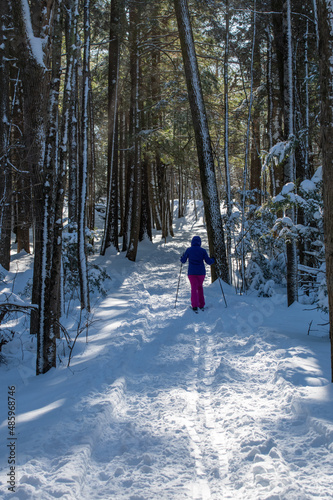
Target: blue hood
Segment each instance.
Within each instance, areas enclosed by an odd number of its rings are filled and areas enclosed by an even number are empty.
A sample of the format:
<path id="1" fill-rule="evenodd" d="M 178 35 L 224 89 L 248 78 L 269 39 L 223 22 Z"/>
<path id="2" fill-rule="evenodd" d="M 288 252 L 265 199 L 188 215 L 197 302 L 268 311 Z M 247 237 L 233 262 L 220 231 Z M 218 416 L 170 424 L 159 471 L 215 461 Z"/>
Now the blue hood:
<path id="1" fill-rule="evenodd" d="M 201 244 L 201 238 L 198 236 L 194 236 L 192 239 L 191 246 L 199 246 L 200 248 Z"/>

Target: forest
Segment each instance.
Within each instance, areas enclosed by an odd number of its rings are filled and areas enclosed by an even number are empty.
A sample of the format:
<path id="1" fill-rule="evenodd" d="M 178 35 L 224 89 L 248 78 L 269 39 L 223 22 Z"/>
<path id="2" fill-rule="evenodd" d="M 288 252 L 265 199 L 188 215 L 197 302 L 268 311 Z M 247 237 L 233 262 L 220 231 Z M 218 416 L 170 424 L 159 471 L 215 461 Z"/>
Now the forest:
<path id="1" fill-rule="evenodd" d="M 96 211 L 103 214 L 105 223 L 99 251 L 102 257 L 110 246 L 125 254 L 128 260 L 135 263 L 139 246 L 157 230 L 162 241 L 173 237 L 174 217 L 184 217 L 188 200 L 204 204 L 209 250 L 216 260 L 211 280 L 221 279 L 242 295 L 250 291 L 261 297 L 272 297 L 275 286 L 286 288 L 288 305 L 299 301 L 329 314 L 331 349 L 333 344 L 333 8 L 330 0 L 254 0 L 250 2 L 225 0 L 0 0 L 1 19 L 0 44 L 0 107 L 0 280 L 12 266 L 13 248 L 34 255 L 33 278 L 25 305 L 9 294 L 0 298 L 0 324 L 14 311 L 21 310 L 30 315 L 30 333 L 37 336 L 37 374 L 44 374 L 57 363 L 57 340 L 64 332 L 61 322 L 65 301 L 76 292 L 81 314 L 89 323 L 91 287 L 99 287 L 105 276 L 103 268 L 89 265 L 89 257 L 94 252 Z M 5 330 L 0 335 L 1 346 L 8 341 Z"/>

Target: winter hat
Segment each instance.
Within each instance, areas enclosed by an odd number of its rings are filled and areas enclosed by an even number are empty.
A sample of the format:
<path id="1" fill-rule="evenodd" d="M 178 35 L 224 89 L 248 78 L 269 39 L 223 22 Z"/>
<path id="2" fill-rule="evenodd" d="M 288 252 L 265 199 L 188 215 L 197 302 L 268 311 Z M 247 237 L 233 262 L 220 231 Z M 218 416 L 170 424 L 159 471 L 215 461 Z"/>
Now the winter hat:
<path id="1" fill-rule="evenodd" d="M 201 238 L 198 236 L 194 236 L 192 239 L 191 246 L 201 246 Z"/>

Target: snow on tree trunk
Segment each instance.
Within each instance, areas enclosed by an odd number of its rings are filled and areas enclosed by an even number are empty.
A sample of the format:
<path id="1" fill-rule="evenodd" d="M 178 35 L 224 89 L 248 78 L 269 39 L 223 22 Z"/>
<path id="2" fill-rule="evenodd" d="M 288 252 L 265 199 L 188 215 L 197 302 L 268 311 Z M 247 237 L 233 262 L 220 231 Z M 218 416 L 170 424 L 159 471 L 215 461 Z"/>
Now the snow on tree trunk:
<path id="1" fill-rule="evenodd" d="M 293 122 L 294 118 L 293 91 L 293 65 L 292 42 L 291 9 L 291 5 L 290 0 L 285 1 L 283 11 L 283 28 L 285 44 L 284 63 L 284 112 L 285 134 L 286 139 L 292 140 L 294 133 L 294 127 Z M 287 294 L 288 306 L 297 301 L 298 295 L 297 272 L 297 252 L 295 239 L 291 236 L 291 240 L 287 242 L 286 246 L 287 258 Z M 294 182 L 296 178 L 294 153 L 292 151 L 286 161 L 284 169 L 285 183 L 290 182 Z M 295 210 L 292 206 L 288 215 L 295 224 Z"/>
<path id="2" fill-rule="evenodd" d="M 229 275 L 229 280 L 232 284 L 232 262 L 231 258 L 232 246 L 231 230 L 230 223 L 231 225 L 232 208 L 231 185 L 229 155 L 229 35 L 230 37 L 229 29 L 230 19 L 229 0 L 226 0 L 225 27 L 226 32 L 225 37 L 224 75 L 224 156 L 225 172 L 226 194 L 227 219 L 226 229 L 227 251 Z"/>
<path id="3" fill-rule="evenodd" d="M 272 137 L 273 141 L 272 146 L 277 143 L 285 140 L 282 125 L 283 121 L 284 85 L 284 55 L 286 51 L 284 41 L 283 32 L 284 32 L 282 15 L 283 7 L 283 0 L 271 0 L 272 18 L 273 38 L 272 43 L 275 48 L 273 58 L 276 62 L 278 76 L 272 75 L 272 119 L 271 123 L 272 129 Z M 274 173 L 275 180 L 276 194 L 281 190 L 284 184 L 284 173 L 282 168 L 277 168 Z M 274 83 L 277 78 L 279 85 L 279 92 L 274 92 Z"/>
<path id="4" fill-rule="evenodd" d="M 61 64 L 61 42 L 62 38 L 61 25 L 60 2 L 55 0 L 53 22 L 50 30 L 52 39 L 52 51 L 51 55 L 52 73 L 49 96 L 48 125 L 45 144 L 45 155 L 43 171 L 43 218 L 41 256 L 41 284 L 39 308 L 39 332 L 37 338 L 37 374 L 45 373 L 51 368 L 56 366 L 56 339 L 59 335 L 59 324 L 61 296 L 60 292 L 61 264 L 62 199 L 58 186 L 59 178 L 59 95 Z"/>
<path id="5" fill-rule="evenodd" d="M 68 94 L 69 119 L 68 142 L 70 146 L 68 152 L 68 207 L 69 229 L 73 231 L 77 223 L 78 213 L 78 176 L 79 154 L 78 127 L 79 120 L 78 97 L 78 71 L 80 63 L 80 50 L 81 42 L 78 30 L 79 4 L 79 0 L 67 0 L 66 11 L 67 15 L 66 20 L 66 32 L 65 30 L 66 42 L 67 70 L 70 75 L 67 80 L 71 84 L 65 89 Z"/>
<path id="6" fill-rule="evenodd" d="M 217 273 L 221 276 L 224 281 L 229 282 L 229 276 L 221 214 L 216 182 L 214 162 L 209 131 L 199 72 L 196 55 L 187 0 L 174 0 L 175 9 L 182 51 L 187 86 L 196 141 L 202 191 L 207 227 L 208 240 L 210 253 L 216 257 Z M 212 280 L 216 279 L 215 265 L 212 271 Z"/>
<path id="7" fill-rule="evenodd" d="M 89 92 L 90 86 L 89 82 L 90 74 L 89 66 L 90 62 L 90 0 L 84 0 L 84 50 L 83 63 L 82 86 L 82 114 L 81 129 L 80 166 L 79 170 L 78 221 L 78 261 L 80 284 L 80 292 L 81 308 L 89 312 L 90 308 L 88 280 L 88 276 L 85 233 L 86 231 L 86 209 L 87 187 L 88 155 L 89 110 Z"/>
<path id="8" fill-rule="evenodd" d="M 304 61 L 305 67 L 305 141 L 304 149 L 305 147 L 304 156 L 304 170 L 306 179 L 310 178 L 309 163 L 309 129 L 310 125 L 309 114 L 310 103 L 309 96 L 309 65 L 308 52 L 309 30 L 309 24 L 308 19 L 306 24 L 305 45 Z"/>
<path id="9" fill-rule="evenodd" d="M 124 212 L 125 206 L 125 177 L 126 165 L 125 158 L 126 138 L 126 125 L 125 112 L 120 105 L 119 122 L 119 165 L 118 174 L 119 180 L 118 184 L 119 194 L 119 205 L 120 227 L 120 231 L 119 236 L 123 236 L 124 232 L 124 222 L 125 216 Z"/>
<path id="10" fill-rule="evenodd" d="M 0 118 L 0 159 L 1 164 L 0 175 L 0 263 L 5 269 L 9 270 L 10 264 L 10 249 L 11 227 L 11 173 L 8 160 L 9 148 L 10 127 L 9 104 L 9 65 L 8 34 L 5 28 L 9 26 L 9 11 L 8 0 L 0 0 L 0 7 L 2 19 L 0 29 Z"/>
<path id="11" fill-rule="evenodd" d="M 319 6 L 319 0 L 313 0 L 313 14 L 315 27 L 316 37 L 316 43 L 318 51 L 319 51 L 319 46 L 320 40 L 318 22 L 318 16 L 317 1 Z"/>
<path id="12" fill-rule="evenodd" d="M 333 381 L 333 89 L 332 85 L 333 79 L 333 0 L 318 0 L 318 16 L 320 39 L 319 47 L 321 104 L 321 146 L 323 165 L 324 225 L 326 268 L 327 290 L 328 294 L 331 350 L 331 357 L 332 383 Z"/>
<path id="13" fill-rule="evenodd" d="M 39 310 L 31 314 L 31 333 L 37 333 L 37 373 L 43 373 L 55 364 L 54 338 L 49 337 L 45 323 L 48 313 L 45 306 L 47 271 L 49 267 L 50 252 L 46 242 L 49 210 L 51 206 L 49 199 L 50 192 L 43 172 L 45 155 L 47 111 L 49 109 L 50 73 L 43 62 L 49 60 L 50 52 L 50 45 L 54 11 L 57 11 L 58 2 L 54 2 L 53 9 L 43 11 L 38 3 L 31 6 L 40 22 L 32 26 L 29 4 L 27 0 L 21 0 L 12 3 L 12 17 L 15 30 L 19 35 L 16 41 L 16 51 L 17 63 L 21 72 L 23 92 L 23 104 L 24 130 L 23 141 L 29 154 L 26 159 L 27 168 L 31 174 L 33 191 L 35 230 L 35 251 L 32 297 L 32 302 L 39 305 Z M 56 146 L 53 151 L 58 151 Z"/>
<path id="14" fill-rule="evenodd" d="M 88 163 L 88 174 L 87 195 L 87 226 L 89 230 L 94 230 L 95 226 L 95 192 L 96 170 L 96 147 L 95 124 L 95 120 L 94 103 L 91 77 L 89 80 L 89 110 L 90 132 L 89 138 L 90 148 L 90 160 Z"/>

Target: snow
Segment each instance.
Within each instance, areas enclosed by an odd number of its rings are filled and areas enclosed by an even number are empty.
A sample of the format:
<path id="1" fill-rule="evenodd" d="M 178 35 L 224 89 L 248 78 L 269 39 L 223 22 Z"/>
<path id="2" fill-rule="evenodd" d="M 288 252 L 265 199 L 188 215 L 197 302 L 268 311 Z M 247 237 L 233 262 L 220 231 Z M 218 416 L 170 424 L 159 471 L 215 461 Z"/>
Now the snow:
<path id="1" fill-rule="evenodd" d="M 281 193 L 282 195 L 286 195 L 290 193 L 294 190 L 295 186 L 293 182 L 287 182 L 283 187 Z"/>
<path id="2" fill-rule="evenodd" d="M 301 182 L 300 187 L 304 192 L 309 192 L 313 191 L 317 189 L 316 185 L 313 181 L 309 180 L 305 180 Z"/>
<path id="3" fill-rule="evenodd" d="M 321 181 L 322 181 L 322 177 L 323 175 L 322 171 L 322 167 L 319 167 L 316 171 L 311 180 L 313 181 L 311 182 L 317 183 Z"/>
<path id="4" fill-rule="evenodd" d="M 287 225 L 288 227 L 292 227 L 293 225 L 293 221 L 288 217 L 284 216 L 281 220 L 283 224 Z"/>
<path id="5" fill-rule="evenodd" d="M 285 201 L 284 195 L 283 197 L 281 194 L 276 195 L 278 196 L 273 197 L 273 199 L 272 199 L 274 203 L 281 202 Z"/>
<path id="6" fill-rule="evenodd" d="M 21 0 L 22 4 L 22 11 L 25 21 L 26 35 L 29 41 L 30 48 L 31 54 L 34 58 L 37 64 L 46 69 L 44 62 L 44 56 L 43 43 L 45 40 L 34 36 L 32 27 L 31 22 L 30 9 L 29 5 L 28 0 Z"/>
<path id="7" fill-rule="evenodd" d="M 27 328 L 1 350 L 7 364 L 1 362 L 0 411 L 0 496 L 5 500 L 63 498 L 67 500 L 220 499 L 327 499 L 332 497 L 333 437 L 333 390 L 330 381 L 330 347 L 325 315 L 296 303 L 288 309 L 284 290 L 277 290 L 271 298 L 259 298 L 253 295 L 236 295 L 233 287 L 223 284 L 228 306 L 224 305 L 219 283 L 209 284 L 209 266 L 205 286 L 207 310 L 196 315 L 190 309 L 190 288 L 184 271 L 181 276 L 177 307 L 175 301 L 180 266 L 179 259 L 194 234 L 200 235 L 207 249 L 207 240 L 201 217 L 195 222 L 193 204 L 188 216 L 177 221 L 174 238 L 163 242 L 156 233 L 153 243 L 145 242 L 139 245 L 137 263 L 131 262 L 109 247 L 104 257 L 95 257 L 95 264 L 106 266 L 111 278 L 107 297 L 92 297 L 94 323 L 89 328 L 87 344 L 84 332 L 75 344 L 70 369 L 59 347 L 64 362 L 44 375 L 35 376 L 35 343 Z M 8 387 L 15 386 L 16 420 L 16 493 L 8 491 L 9 456 L 7 418 Z M 23 254 L 14 262 L 22 268 L 15 280 L 15 294 L 22 290 L 31 274 L 31 255 Z M 71 315 L 63 320 L 68 330 L 74 321 Z"/>

